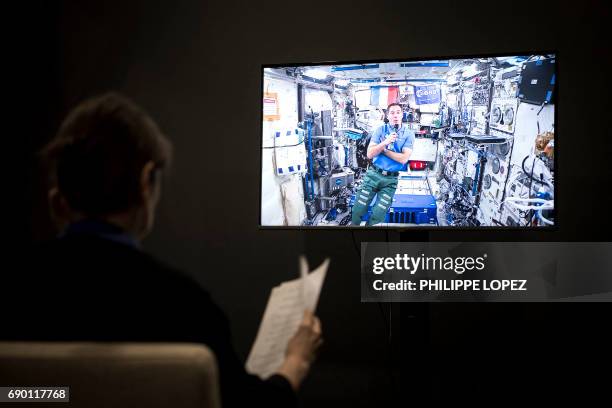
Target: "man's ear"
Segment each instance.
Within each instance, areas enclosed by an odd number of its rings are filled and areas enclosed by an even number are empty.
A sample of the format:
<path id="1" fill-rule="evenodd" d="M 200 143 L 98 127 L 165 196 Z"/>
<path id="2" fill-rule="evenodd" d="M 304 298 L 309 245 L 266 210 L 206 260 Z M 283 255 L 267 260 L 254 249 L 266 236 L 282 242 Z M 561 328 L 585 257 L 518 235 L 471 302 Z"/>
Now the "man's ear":
<path id="1" fill-rule="evenodd" d="M 50 214 L 51 219 L 58 230 L 63 230 L 67 225 L 70 221 L 71 211 L 69 206 L 65 198 L 61 193 L 57 187 L 51 187 L 48 192 L 48 198 Z"/>
<path id="2" fill-rule="evenodd" d="M 154 193 L 155 185 L 156 167 L 154 161 L 148 161 L 143 167 L 141 174 L 140 186 L 142 198 L 150 198 Z"/>

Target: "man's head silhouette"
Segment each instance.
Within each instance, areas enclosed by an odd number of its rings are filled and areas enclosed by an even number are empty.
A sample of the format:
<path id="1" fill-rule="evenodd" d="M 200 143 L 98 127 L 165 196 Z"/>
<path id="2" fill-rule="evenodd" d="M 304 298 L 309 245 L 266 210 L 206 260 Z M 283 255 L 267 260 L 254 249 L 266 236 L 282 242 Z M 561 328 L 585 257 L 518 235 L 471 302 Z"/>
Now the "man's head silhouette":
<path id="1" fill-rule="evenodd" d="M 49 192 L 52 214 L 60 226 L 86 219 L 100 220 L 120 227 L 139 240 L 145 237 L 153 226 L 155 209 L 161 193 L 161 172 L 170 162 L 172 147 L 155 122 L 142 109 L 129 99 L 116 93 L 109 93 L 86 100 L 76 106 L 67 116 L 54 139 L 45 147 L 44 153 L 50 165 L 51 185 Z"/>

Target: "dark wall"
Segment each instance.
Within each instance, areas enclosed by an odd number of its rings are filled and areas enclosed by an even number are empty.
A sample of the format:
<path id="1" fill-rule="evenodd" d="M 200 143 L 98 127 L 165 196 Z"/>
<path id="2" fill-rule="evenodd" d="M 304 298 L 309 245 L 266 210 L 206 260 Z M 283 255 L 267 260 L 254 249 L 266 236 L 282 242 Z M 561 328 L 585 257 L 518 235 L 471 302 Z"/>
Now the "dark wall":
<path id="1" fill-rule="evenodd" d="M 212 2 L 107 2 L 44 2 L 37 6 L 27 23 L 33 28 L 28 40 L 28 92 L 35 92 L 39 102 L 32 109 L 38 120 L 25 123 L 24 164 L 20 173 L 25 186 L 23 198 L 29 232 L 22 243 L 48 238 L 54 233 L 47 216 L 41 178 L 31 154 L 50 138 L 69 108 L 87 96 L 112 89 L 126 93 L 150 112 L 175 144 L 175 163 L 165 182 L 156 228 L 145 244 L 146 249 L 166 261 L 189 271 L 207 286 L 232 319 L 236 348 L 246 357 L 271 287 L 297 275 L 297 256 L 305 252 L 314 265 L 329 255 L 333 260 L 319 305 L 327 343 L 318 367 L 304 389 L 305 401 L 351 401 L 351 405 L 370 406 L 391 389 L 388 353 L 403 344 L 389 346 L 389 315 L 406 317 L 410 312 L 395 306 L 360 303 L 359 260 L 354 242 L 401 239 L 397 233 L 320 231 L 258 231 L 260 107 L 260 64 L 372 59 L 385 59 L 541 50 L 558 50 L 559 78 L 557 140 L 559 170 L 557 176 L 559 229 L 553 232 L 470 232 L 402 233 L 402 240 L 608 240 L 612 225 L 606 209 L 606 179 L 611 175 L 606 161 L 612 152 L 604 94 L 609 87 L 605 76 L 612 52 L 604 36 L 611 13 L 603 1 L 582 1 L 566 7 L 554 2 L 458 4 L 450 1 L 422 2 L 241 2 L 224 0 Z M 477 361 L 485 365 L 489 358 L 478 353 L 494 345 L 532 352 L 524 363 L 530 368 L 541 362 L 526 344 L 561 346 L 577 340 L 582 347 L 603 337 L 610 308 L 605 305 L 438 304 L 416 310 L 427 323 L 413 326 L 431 358 L 429 387 L 443 394 L 445 384 L 452 384 L 469 360 L 446 366 L 456 344 L 477 354 Z M 547 372 L 564 358 L 546 353 Z M 495 365 L 494 374 L 504 370 Z M 477 378 L 489 376 L 486 370 Z"/>

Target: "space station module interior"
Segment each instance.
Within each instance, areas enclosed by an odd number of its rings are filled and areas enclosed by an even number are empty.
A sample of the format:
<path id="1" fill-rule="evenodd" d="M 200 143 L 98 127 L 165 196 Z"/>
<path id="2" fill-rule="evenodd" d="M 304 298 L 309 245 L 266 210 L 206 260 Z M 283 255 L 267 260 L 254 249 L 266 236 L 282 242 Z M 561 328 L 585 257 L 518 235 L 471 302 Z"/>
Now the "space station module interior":
<path id="1" fill-rule="evenodd" d="M 415 139 L 409 160 L 399 173 L 396 191 L 383 222 L 375 225 L 397 228 L 422 227 L 540 227 L 555 225 L 554 194 L 555 55 L 550 55 L 517 56 L 364 64 L 264 68 L 261 221 L 262 226 L 347 226 L 351 224 L 351 210 L 364 175 L 371 163 L 366 154 L 371 136 L 376 129 L 385 124 L 385 112 L 389 103 L 400 103 L 403 111 L 402 125 L 414 131 Z M 374 199 L 363 220 L 366 224 Z"/>

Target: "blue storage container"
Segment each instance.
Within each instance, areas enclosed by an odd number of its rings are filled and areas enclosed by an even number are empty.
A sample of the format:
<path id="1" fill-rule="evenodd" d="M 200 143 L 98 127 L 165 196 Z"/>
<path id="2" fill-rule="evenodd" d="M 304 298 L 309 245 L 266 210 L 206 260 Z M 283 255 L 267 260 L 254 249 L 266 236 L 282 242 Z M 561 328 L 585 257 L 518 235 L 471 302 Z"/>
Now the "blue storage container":
<path id="1" fill-rule="evenodd" d="M 417 224 L 424 224 L 437 225 L 437 210 L 435 198 L 431 195 L 417 195 L 396 193 L 393 198 L 392 204 L 389 209 L 385 221 L 386 223 Z M 362 218 L 367 221 L 371 214 L 372 204 L 376 202 L 376 196 L 371 202 L 368 213 Z M 350 202 L 351 208 L 354 202 L 354 195 Z"/>

